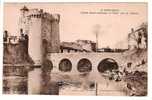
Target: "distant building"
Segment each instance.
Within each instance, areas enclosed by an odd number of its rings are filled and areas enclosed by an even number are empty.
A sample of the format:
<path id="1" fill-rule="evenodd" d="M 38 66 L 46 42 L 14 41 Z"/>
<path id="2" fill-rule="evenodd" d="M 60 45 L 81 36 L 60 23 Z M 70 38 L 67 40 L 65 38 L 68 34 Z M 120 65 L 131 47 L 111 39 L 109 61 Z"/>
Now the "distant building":
<path id="1" fill-rule="evenodd" d="M 60 52 L 65 53 L 65 52 L 69 53 L 74 52 L 95 52 L 96 50 L 96 43 L 92 41 L 88 40 L 78 40 L 75 42 L 62 42 L 60 45 Z"/>
<path id="2" fill-rule="evenodd" d="M 135 29 L 132 28 L 131 31 L 132 32 L 128 34 L 128 48 L 129 50 L 133 49 L 138 48 L 142 49 L 147 48 L 147 33 L 148 35 L 147 30 L 148 26 L 147 28 L 147 23 L 144 23 L 140 25 L 140 26 Z"/>
<path id="3" fill-rule="evenodd" d="M 79 52 L 84 52 L 85 51 L 82 47 L 82 46 L 74 42 L 62 42 L 60 45 L 60 49 L 61 51 L 59 52 L 64 53 Z"/>
<path id="4" fill-rule="evenodd" d="M 88 52 L 95 52 L 96 50 L 96 43 L 90 40 L 77 40 L 76 43 L 80 44 L 82 47 L 84 49 Z"/>

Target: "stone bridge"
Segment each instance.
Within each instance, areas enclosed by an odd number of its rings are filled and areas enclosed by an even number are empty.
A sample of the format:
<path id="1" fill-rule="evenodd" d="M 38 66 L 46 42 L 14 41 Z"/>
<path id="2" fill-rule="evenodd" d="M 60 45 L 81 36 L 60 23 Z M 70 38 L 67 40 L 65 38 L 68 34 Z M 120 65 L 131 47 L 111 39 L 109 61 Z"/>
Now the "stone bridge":
<path id="1" fill-rule="evenodd" d="M 53 53 L 47 54 L 48 63 L 46 65 L 50 67 L 51 66 L 52 68 L 50 76 L 51 76 L 51 82 L 75 82 L 73 83 L 79 82 L 86 85 L 83 86 L 87 86 L 93 82 L 97 83 L 98 85 L 98 95 L 127 95 L 123 92 L 125 86 L 123 82 L 118 82 L 120 83 L 114 82 L 112 81 L 107 78 L 103 77 L 103 76 L 102 72 L 107 68 L 102 68 L 111 66 L 110 64 L 114 64 L 112 67 L 120 69 L 124 67 L 121 66 L 126 66 L 126 62 L 123 57 L 123 53 L 109 53 L 103 52 L 105 53 Z M 40 69 L 38 68 L 28 74 L 29 75 L 28 80 L 29 78 L 28 88 L 29 86 L 28 93 L 31 94 L 37 94 L 40 90 L 40 88 L 37 88 L 41 86 L 41 84 L 40 80 L 41 74 Z M 92 93 L 94 94 L 96 90 L 86 91 L 87 92 L 81 91 L 80 92 L 79 88 L 75 88 L 79 90 L 70 90 L 68 87 L 68 91 L 69 91 L 67 94 L 67 91 L 64 87 L 64 90 L 61 89 L 59 93 L 59 94 L 64 95 L 68 94 L 69 95 L 72 93 L 72 95 L 76 94 L 77 95 L 82 92 L 83 95 L 87 95 L 87 93 L 89 93 L 88 95 L 92 95 Z M 106 61 L 112 62 L 111 63 L 107 64 L 107 63 Z M 85 74 L 85 73 L 87 73 L 86 77 Z M 34 76 L 34 81 L 33 79 Z M 35 81 L 37 80 L 38 82 Z M 34 83 L 36 82 L 37 84 Z"/>
<path id="2" fill-rule="evenodd" d="M 52 53 L 48 54 L 47 58 L 50 60 L 53 66 L 53 68 L 51 72 L 66 72 L 73 73 L 71 72 L 78 73 L 82 72 L 84 71 L 79 71 L 78 68 L 79 65 L 77 64 L 81 63 L 81 64 L 90 63 L 90 66 L 91 68 L 89 72 L 93 73 L 94 72 L 101 72 L 98 69 L 98 68 L 101 64 L 101 62 L 107 59 L 107 60 L 113 60 L 111 61 L 117 63 L 118 67 L 126 66 L 124 64 L 128 63 L 124 60 L 123 55 L 123 53 L 113 53 L 105 52 L 103 53 Z M 63 65 L 61 63 L 64 61 L 68 61 L 66 62 L 69 63 L 72 68 L 70 70 L 66 71 L 61 71 L 63 70 L 59 67 Z M 83 62 L 84 60 L 84 63 Z"/>
<path id="3" fill-rule="evenodd" d="M 126 62 L 123 57 L 123 53 L 113 53 L 105 52 L 103 53 L 52 53 L 47 55 L 47 57 L 52 64 L 53 67 L 51 73 L 51 80 L 59 82 L 59 81 L 80 82 L 81 82 L 86 85 L 83 86 L 85 86 L 89 85 L 92 82 L 96 82 L 98 85 L 97 89 L 98 95 L 125 95 L 127 94 L 123 92 L 125 88 L 125 83 L 121 82 L 118 82 L 118 83 L 105 78 L 102 73 L 106 68 L 102 68 L 105 67 L 109 67 L 110 70 L 110 68 L 109 66 L 117 68 L 121 70 L 123 67 L 121 66 L 126 66 Z M 69 92 L 68 93 L 66 89 L 61 90 L 63 89 L 60 90 L 59 94 L 64 95 L 68 94 L 68 95 L 72 94 L 73 95 L 82 95 L 80 94 L 87 95 L 93 95 L 95 92 L 95 90 L 87 91 L 81 90 L 81 91 L 77 88 L 73 90 L 74 89 L 67 88 Z M 87 76 L 83 76 L 83 75 L 86 71 L 88 73 Z M 107 64 L 106 60 L 107 61 L 111 62 Z M 113 64 L 115 65 L 110 65 L 110 63 Z"/>

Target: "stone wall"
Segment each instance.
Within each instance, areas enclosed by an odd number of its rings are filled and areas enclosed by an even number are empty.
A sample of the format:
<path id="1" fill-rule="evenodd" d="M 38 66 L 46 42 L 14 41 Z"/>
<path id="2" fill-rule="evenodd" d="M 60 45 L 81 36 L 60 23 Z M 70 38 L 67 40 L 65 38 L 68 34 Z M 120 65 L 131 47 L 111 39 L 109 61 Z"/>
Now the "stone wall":
<path id="1" fill-rule="evenodd" d="M 28 76 L 28 69 L 33 62 L 31 58 L 29 56 L 27 52 L 27 48 L 26 41 L 20 41 L 20 42 L 16 44 L 8 43 L 4 43 L 4 48 L 3 65 L 3 93 L 8 94 L 26 94 L 28 93 L 27 89 L 28 89 L 27 83 L 28 79 L 27 80 Z"/>
<path id="2" fill-rule="evenodd" d="M 42 33 L 41 32 L 42 36 L 42 41 L 45 40 L 46 40 L 47 44 L 47 49 L 46 47 L 47 51 L 47 52 L 52 53 L 58 53 L 60 50 L 60 46 L 59 31 L 59 18 L 58 16 L 60 15 L 56 15 L 57 17 L 56 19 L 52 17 L 55 15 L 47 15 L 47 16 L 43 18 L 42 16 L 42 29 L 41 27 L 42 31 L 41 29 Z M 53 18 L 50 20 L 51 19 L 47 17 L 49 16 Z"/>
<path id="3" fill-rule="evenodd" d="M 3 57 L 3 63 L 6 64 L 22 64 L 29 63 L 33 63 L 32 59 L 30 57 L 27 52 L 28 52 L 27 49 L 27 41 L 25 40 L 24 40 L 20 41 L 20 42 L 16 44 L 8 43 L 4 43 L 3 54 L 4 54 Z"/>

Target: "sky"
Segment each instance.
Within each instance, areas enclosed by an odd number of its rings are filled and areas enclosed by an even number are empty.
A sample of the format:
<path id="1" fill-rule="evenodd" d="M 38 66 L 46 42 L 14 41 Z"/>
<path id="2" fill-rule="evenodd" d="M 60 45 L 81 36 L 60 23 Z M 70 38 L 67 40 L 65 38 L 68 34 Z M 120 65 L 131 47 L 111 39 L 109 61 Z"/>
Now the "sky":
<path id="1" fill-rule="evenodd" d="M 42 9 L 46 12 L 48 12 L 52 14 L 56 13 L 60 14 L 60 40 L 69 42 L 74 41 L 78 39 L 89 40 L 96 41 L 96 38 L 94 33 L 95 27 L 97 24 L 101 27 L 99 29 L 98 46 L 100 48 L 104 47 L 119 48 L 127 48 L 127 36 L 128 34 L 131 30 L 131 28 L 135 28 L 139 26 L 142 22 L 147 22 L 147 4 L 145 3 L 6 3 L 8 4 L 4 4 L 4 30 L 8 30 L 8 32 L 12 35 L 19 35 L 19 30 L 18 28 L 19 24 L 20 10 L 24 5 L 31 9 L 35 8 Z"/>

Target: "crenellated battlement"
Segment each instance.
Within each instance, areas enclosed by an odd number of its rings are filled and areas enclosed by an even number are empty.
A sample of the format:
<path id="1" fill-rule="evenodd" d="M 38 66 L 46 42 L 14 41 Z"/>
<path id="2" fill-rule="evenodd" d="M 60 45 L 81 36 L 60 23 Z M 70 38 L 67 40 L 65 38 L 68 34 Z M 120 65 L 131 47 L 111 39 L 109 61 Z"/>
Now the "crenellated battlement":
<path id="1" fill-rule="evenodd" d="M 59 42 L 60 44 L 59 35 L 59 27 L 60 15 L 58 14 L 51 14 L 47 12 L 44 12 L 43 9 L 30 9 L 25 6 L 21 9 L 21 15 L 20 20 L 21 18 L 20 25 L 20 29 L 22 29 L 24 34 L 28 34 L 29 38 L 29 42 L 28 49 L 30 57 L 32 58 L 35 63 L 35 65 L 41 65 L 42 63 L 42 59 L 44 53 L 45 56 L 44 52 L 43 47 L 45 47 L 46 45 L 48 52 L 59 52 Z M 42 35 L 44 40 L 45 38 L 47 43 L 48 44 L 42 43 L 42 42 Z M 40 45 L 35 45 L 36 43 Z M 35 49 L 32 48 L 34 47 Z"/>
<path id="2" fill-rule="evenodd" d="M 4 41 L 4 43 L 13 44 L 18 44 L 20 39 L 20 37 L 16 36 L 8 36 L 7 38 L 6 36 L 6 41 Z"/>
<path id="3" fill-rule="evenodd" d="M 35 9 L 29 9 L 29 11 L 27 15 L 27 17 L 34 18 L 42 18 L 43 12 L 43 10 Z"/>
<path id="4" fill-rule="evenodd" d="M 27 17 L 32 18 L 44 18 L 49 20 L 50 21 L 55 21 L 59 22 L 60 20 L 60 15 L 58 14 L 51 14 L 46 12 L 45 11 L 44 13 L 42 9 L 38 10 L 40 9 L 29 9 L 27 16 Z"/>
<path id="5" fill-rule="evenodd" d="M 59 22 L 60 20 L 60 15 L 58 14 L 50 14 L 45 12 L 44 14 L 43 12 L 43 18 L 45 18 L 51 21 L 55 21 Z"/>
<path id="6" fill-rule="evenodd" d="M 4 44 L 18 44 L 22 41 L 26 41 L 26 40 L 25 36 L 10 36 L 6 37 L 6 40 L 4 42 Z"/>

